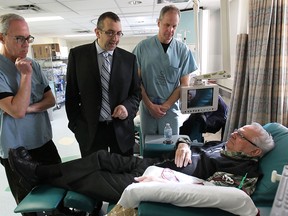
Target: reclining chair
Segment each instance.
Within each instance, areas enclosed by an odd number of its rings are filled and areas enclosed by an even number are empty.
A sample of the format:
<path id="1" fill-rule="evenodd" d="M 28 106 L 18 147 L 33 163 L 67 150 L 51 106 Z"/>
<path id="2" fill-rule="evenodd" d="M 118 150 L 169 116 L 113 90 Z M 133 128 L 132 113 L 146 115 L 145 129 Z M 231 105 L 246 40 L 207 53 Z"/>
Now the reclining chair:
<path id="1" fill-rule="evenodd" d="M 256 206 L 260 211 L 261 215 L 269 215 L 274 199 L 277 190 L 278 184 L 271 182 L 271 174 L 274 169 L 279 173 L 282 173 L 283 167 L 288 164 L 288 142 L 287 144 L 288 136 L 288 128 L 278 123 L 269 123 L 263 126 L 273 137 L 275 144 L 275 148 L 261 159 L 260 164 L 260 168 L 263 173 L 263 177 L 259 180 L 255 191 L 251 197 Z M 95 205 L 96 201 L 84 195 L 77 193 L 60 189 L 45 185 L 41 185 L 36 188 L 34 188 L 16 208 L 13 212 L 22 212 L 20 213 L 29 212 L 49 212 L 45 215 L 56 215 L 57 209 L 62 203 L 66 207 L 79 209 L 85 211 L 89 216 L 89 212 L 92 212 Z M 138 208 L 138 216 L 173 216 L 177 215 L 186 216 L 205 216 L 209 215 L 218 216 L 227 216 L 232 214 L 222 210 L 214 208 L 179 207 L 168 203 L 146 202 L 141 202 Z M 111 203 L 109 210 L 113 205 Z"/>

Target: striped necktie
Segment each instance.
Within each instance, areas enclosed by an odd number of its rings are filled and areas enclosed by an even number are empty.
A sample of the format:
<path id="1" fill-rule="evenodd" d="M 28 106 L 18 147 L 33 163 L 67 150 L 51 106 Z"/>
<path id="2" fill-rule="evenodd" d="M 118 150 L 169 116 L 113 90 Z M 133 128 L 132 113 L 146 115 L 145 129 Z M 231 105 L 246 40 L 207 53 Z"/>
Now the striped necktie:
<path id="1" fill-rule="evenodd" d="M 108 52 L 104 52 L 102 53 L 103 57 L 103 63 L 101 69 L 101 74 L 102 92 L 102 104 L 101 108 L 100 115 L 106 121 L 109 116 L 110 118 L 111 112 L 109 100 L 109 88 L 110 72 L 111 64 L 110 66 L 109 54 Z"/>

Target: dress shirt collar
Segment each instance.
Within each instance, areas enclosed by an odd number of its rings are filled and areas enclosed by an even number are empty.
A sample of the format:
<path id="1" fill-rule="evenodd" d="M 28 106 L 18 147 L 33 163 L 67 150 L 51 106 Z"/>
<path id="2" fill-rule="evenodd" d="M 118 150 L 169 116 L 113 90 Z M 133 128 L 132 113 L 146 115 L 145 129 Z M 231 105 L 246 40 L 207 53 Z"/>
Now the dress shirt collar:
<path id="1" fill-rule="evenodd" d="M 97 53 L 99 55 L 103 53 L 104 52 L 108 52 L 110 56 L 114 56 L 113 55 L 114 50 L 110 51 L 103 50 L 98 43 L 98 38 L 95 42 Z"/>

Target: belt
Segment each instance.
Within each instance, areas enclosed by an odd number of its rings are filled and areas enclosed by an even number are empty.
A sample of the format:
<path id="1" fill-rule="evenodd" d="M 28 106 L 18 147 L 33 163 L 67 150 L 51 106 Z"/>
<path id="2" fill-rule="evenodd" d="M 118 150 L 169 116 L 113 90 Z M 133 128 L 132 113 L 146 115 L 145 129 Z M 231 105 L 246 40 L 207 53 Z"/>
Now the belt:
<path id="1" fill-rule="evenodd" d="M 112 120 L 109 120 L 105 121 L 99 121 L 99 124 L 104 125 L 109 125 L 113 123 L 113 121 Z"/>

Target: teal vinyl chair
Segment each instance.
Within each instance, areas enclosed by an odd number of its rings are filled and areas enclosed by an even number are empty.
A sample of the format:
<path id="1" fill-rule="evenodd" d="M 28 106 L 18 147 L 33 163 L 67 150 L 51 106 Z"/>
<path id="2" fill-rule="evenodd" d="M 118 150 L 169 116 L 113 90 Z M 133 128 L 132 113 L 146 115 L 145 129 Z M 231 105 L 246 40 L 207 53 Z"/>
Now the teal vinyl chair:
<path id="1" fill-rule="evenodd" d="M 277 189 L 278 185 L 279 184 L 271 182 L 271 174 L 274 169 L 279 173 L 282 173 L 284 165 L 288 164 L 288 129 L 282 125 L 277 123 L 267 123 L 264 127 L 273 137 L 276 144 L 275 148 L 261 159 L 260 168 L 264 174 L 262 179 L 258 183 L 255 191 L 252 196 L 252 198 L 258 209 L 260 209 L 261 216 L 269 215 Z M 87 212 L 92 211 L 96 201 L 91 198 L 81 194 L 73 192 L 68 192 L 62 189 L 54 199 L 49 198 L 49 194 L 53 193 L 54 187 L 44 185 L 38 187 L 44 187 L 45 191 L 36 190 L 36 195 L 41 196 L 41 200 L 34 197 L 35 193 L 34 189 L 15 209 L 15 212 L 35 212 L 35 210 L 41 210 L 46 209 L 52 212 L 57 210 L 57 205 L 65 199 L 65 206 L 67 207 L 76 208 Z M 147 202 L 141 202 L 138 208 L 138 216 L 173 216 L 177 215 L 186 216 L 206 216 L 210 215 L 217 216 L 227 216 L 233 214 L 214 208 L 180 207 L 165 203 Z M 108 208 L 110 209 L 113 207 L 113 203 Z M 71 195 L 70 198 L 66 195 Z M 39 206 L 41 203 L 42 207 Z"/>
<path id="2" fill-rule="evenodd" d="M 141 129 L 140 120 L 140 115 L 138 115 L 134 118 L 133 122 L 134 120 L 134 131 L 138 133 L 139 139 L 139 152 L 140 156 L 143 156 L 143 138 Z"/>
<path id="3" fill-rule="evenodd" d="M 15 213 L 21 213 L 38 212 L 45 213 L 45 215 L 56 215 L 58 207 L 65 196 L 66 194 L 66 190 L 61 188 L 53 187 L 49 185 L 40 185 L 34 188 L 33 188 L 31 192 L 22 200 L 14 210 Z"/>

